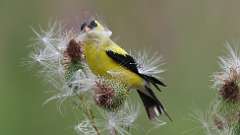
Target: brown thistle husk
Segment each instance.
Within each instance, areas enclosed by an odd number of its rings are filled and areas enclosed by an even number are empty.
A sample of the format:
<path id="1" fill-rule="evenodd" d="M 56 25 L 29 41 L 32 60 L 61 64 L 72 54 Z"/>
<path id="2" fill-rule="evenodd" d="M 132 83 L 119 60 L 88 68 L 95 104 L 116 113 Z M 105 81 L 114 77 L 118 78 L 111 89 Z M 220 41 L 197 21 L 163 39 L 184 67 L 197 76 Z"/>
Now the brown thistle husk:
<path id="1" fill-rule="evenodd" d="M 122 106 L 126 99 L 128 95 L 128 90 L 124 85 L 119 82 L 111 80 L 108 80 L 104 79 L 106 80 L 101 80 L 97 82 L 96 83 L 96 87 L 94 91 L 94 99 L 97 105 L 103 108 L 104 109 L 111 111 L 116 111 Z"/>
<path id="2" fill-rule="evenodd" d="M 64 50 L 63 59 L 63 64 L 65 71 L 65 79 L 68 80 L 72 77 L 75 72 L 80 69 L 84 69 L 83 68 L 82 62 L 84 58 L 83 52 L 82 45 L 80 42 L 78 43 L 73 39 L 71 40 L 70 40 L 68 45 L 65 51 Z"/>
<path id="3" fill-rule="evenodd" d="M 100 106 L 110 107 L 111 106 L 113 102 L 113 98 L 116 94 L 113 89 L 112 87 L 105 85 L 107 84 L 103 84 L 100 82 L 96 82 L 95 97 L 96 104 Z"/>
<path id="4" fill-rule="evenodd" d="M 83 53 L 82 44 L 80 42 L 78 43 L 73 39 L 71 40 L 70 40 L 69 44 L 66 50 L 66 51 L 68 55 L 71 59 L 72 60 L 82 60 L 83 58 Z"/>
<path id="5" fill-rule="evenodd" d="M 66 70 L 71 62 L 80 61 L 84 59 L 83 51 L 82 46 L 82 44 L 80 42 L 78 43 L 73 39 L 71 40 L 70 41 L 65 51 L 64 50 L 63 63 L 64 67 Z"/>
<path id="6" fill-rule="evenodd" d="M 229 74 L 229 78 L 225 80 L 224 79 L 224 84 L 222 86 L 219 91 L 219 93 L 223 99 L 224 101 L 229 102 L 236 103 L 240 101 L 240 93 L 238 84 L 239 80 L 239 76 L 238 72 L 234 69 L 231 69 Z"/>
<path id="7" fill-rule="evenodd" d="M 226 80 L 224 85 L 221 88 L 219 92 L 219 93 L 223 99 L 224 101 L 231 102 L 235 103 L 240 101 L 240 96 L 239 87 L 235 81 L 229 80 L 231 81 L 227 80 Z"/>

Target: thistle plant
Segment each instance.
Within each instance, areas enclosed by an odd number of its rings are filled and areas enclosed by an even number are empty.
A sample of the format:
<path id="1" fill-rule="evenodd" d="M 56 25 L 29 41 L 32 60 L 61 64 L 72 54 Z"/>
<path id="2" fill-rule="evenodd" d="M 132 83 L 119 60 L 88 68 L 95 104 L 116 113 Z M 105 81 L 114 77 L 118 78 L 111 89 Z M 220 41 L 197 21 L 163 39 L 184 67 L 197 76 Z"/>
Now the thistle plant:
<path id="1" fill-rule="evenodd" d="M 219 59 L 220 71 L 217 72 L 213 74 L 213 86 L 217 91 L 217 96 L 215 100 L 211 106 L 210 107 L 209 113 L 205 116 L 201 118 L 202 125 L 206 129 L 206 133 L 209 135 L 239 135 L 240 133 L 240 93 L 239 89 L 240 75 L 240 52 L 238 49 L 234 49 L 229 43 L 225 43 L 228 51 L 228 55 L 219 57 Z"/>
<path id="2" fill-rule="evenodd" d="M 130 134 L 130 130 L 134 125 L 134 123 L 138 116 L 139 109 L 138 104 L 129 101 L 128 97 L 131 91 L 127 87 L 126 85 L 119 81 L 94 75 L 91 71 L 86 63 L 81 40 L 76 40 L 77 37 L 81 37 L 82 32 L 75 31 L 72 29 L 64 29 L 62 25 L 57 23 L 49 25 L 47 31 L 40 28 L 39 32 L 33 30 L 37 37 L 37 41 L 34 45 L 31 57 L 40 67 L 40 73 L 56 91 L 54 95 L 45 101 L 45 104 L 53 100 L 57 100 L 61 105 L 65 100 L 72 101 L 73 106 L 82 112 L 80 115 L 84 116 L 80 123 L 75 126 L 74 128 L 77 134 L 86 135 L 99 135 L 103 134 L 118 135 L 116 134 L 123 135 Z M 163 72 L 158 68 L 159 57 L 152 57 L 150 63 L 147 63 L 145 59 L 149 58 L 145 52 L 144 55 L 140 54 L 136 55 L 136 59 L 142 64 L 138 65 L 141 72 L 144 72 L 150 75 L 155 75 Z"/>

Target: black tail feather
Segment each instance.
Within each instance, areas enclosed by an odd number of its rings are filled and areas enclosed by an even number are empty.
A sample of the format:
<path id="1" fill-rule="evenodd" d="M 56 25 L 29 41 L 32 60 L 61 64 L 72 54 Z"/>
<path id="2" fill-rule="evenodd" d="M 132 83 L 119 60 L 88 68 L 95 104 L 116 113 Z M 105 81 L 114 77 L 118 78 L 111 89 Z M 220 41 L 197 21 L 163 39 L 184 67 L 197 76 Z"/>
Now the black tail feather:
<path id="1" fill-rule="evenodd" d="M 161 91 L 161 90 L 158 85 L 160 85 L 166 87 L 166 84 L 165 84 L 156 78 L 155 77 L 142 74 L 140 76 L 145 80 L 153 85 L 157 90 Z"/>
<path id="2" fill-rule="evenodd" d="M 168 114 L 165 110 L 162 104 L 157 98 L 153 92 L 150 88 L 146 87 L 146 91 L 147 91 L 149 95 L 147 95 L 139 90 L 138 89 L 138 93 L 143 103 L 149 119 L 152 120 L 156 119 L 160 114 L 164 113 L 169 119 L 170 120 L 172 121 L 171 117 Z"/>
<path id="3" fill-rule="evenodd" d="M 145 94 L 138 90 L 138 93 L 143 103 L 149 119 L 152 120 L 153 120 L 158 117 L 158 115 L 162 113 L 160 106 L 152 99 L 148 96 L 145 95 Z M 153 110 L 156 108 L 158 110 Z"/>

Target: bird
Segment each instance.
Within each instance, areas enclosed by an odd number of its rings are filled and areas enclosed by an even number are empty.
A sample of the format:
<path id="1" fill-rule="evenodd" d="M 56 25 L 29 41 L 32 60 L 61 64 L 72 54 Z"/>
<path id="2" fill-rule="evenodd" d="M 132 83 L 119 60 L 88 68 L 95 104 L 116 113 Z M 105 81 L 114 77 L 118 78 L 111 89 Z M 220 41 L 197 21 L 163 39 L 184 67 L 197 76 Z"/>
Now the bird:
<path id="1" fill-rule="evenodd" d="M 83 43 L 83 53 L 85 57 L 87 63 L 91 71 L 96 75 L 101 77 L 105 77 L 118 80 L 126 84 L 129 89 L 135 89 L 140 97 L 142 101 L 149 119 L 152 120 L 157 119 L 163 112 L 168 118 L 168 119 L 172 121 L 171 117 L 169 115 L 166 111 L 163 105 L 157 97 L 153 91 L 152 86 L 156 88 L 156 89 L 160 91 L 160 86 L 167 87 L 164 83 L 158 79 L 152 76 L 140 73 L 138 69 L 138 64 L 135 59 L 122 48 L 112 40 L 110 37 L 112 33 L 97 20 L 94 19 L 88 22 L 84 22 L 81 26 L 81 31 L 84 33 L 79 35 L 80 36 L 76 38 Z"/>

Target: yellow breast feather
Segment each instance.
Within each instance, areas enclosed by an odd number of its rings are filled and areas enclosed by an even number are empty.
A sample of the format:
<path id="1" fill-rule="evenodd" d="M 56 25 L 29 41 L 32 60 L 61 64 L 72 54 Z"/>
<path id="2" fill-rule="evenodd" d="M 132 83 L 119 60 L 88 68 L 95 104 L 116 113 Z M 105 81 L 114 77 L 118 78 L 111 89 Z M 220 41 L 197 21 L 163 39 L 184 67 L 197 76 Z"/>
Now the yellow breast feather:
<path id="1" fill-rule="evenodd" d="M 86 60 L 89 66 L 93 73 L 97 75 L 106 77 L 111 78 L 116 78 L 119 80 L 120 80 L 126 84 L 130 87 L 140 87 L 144 85 L 144 81 L 140 76 L 133 72 L 120 65 L 120 64 L 111 59 L 106 53 L 107 50 L 110 50 L 123 55 L 125 55 L 128 53 L 123 49 L 121 48 L 111 41 L 107 41 L 100 45 L 92 45 L 94 44 L 83 45 L 85 46 L 84 51 L 86 58 Z"/>

